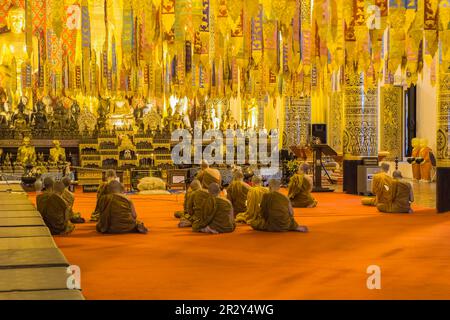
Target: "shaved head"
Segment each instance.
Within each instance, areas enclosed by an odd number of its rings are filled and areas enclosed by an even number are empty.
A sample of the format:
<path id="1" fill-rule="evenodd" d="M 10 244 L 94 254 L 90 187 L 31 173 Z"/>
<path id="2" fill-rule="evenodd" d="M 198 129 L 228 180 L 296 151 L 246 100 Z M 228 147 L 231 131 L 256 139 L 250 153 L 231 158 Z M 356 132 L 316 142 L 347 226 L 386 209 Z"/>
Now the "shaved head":
<path id="1" fill-rule="evenodd" d="M 209 167 L 209 165 L 207 160 L 202 160 L 201 164 L 201 168 L 204 169 L 210 168 Z"/>
<path id="2" fill-rule="evenodd" d="M 274 191 L 278 191 L 280 189 L 281 185 L 281 181 L 277 179 L 271 179 L 269 182 L 269 187 L 272 192 Z"/>
<path id="3" fill-rule="evenodd" d="M 67 176 L 65 176 L 61 181 L 64 183 L 65 187 L 69 187 L 71 183 L 71 179 Z"/>
<path id="4" fill-rule="evenodd" d="M 191 189 L 194 191 L 201 189 L 202 186 L 201 185 L 200 181 L 196 179 L 192 181 L 190 185 Z"/>
<path id="5" fill-rule="evenodd" d="M 211 195 L 216 197 L 219 196 L 220 192 L 220 186 L 216 183 L 211 183 L 208 188 L 209 195 L 210 193 Z"/>
<path id="6" fill-rule="evenodd" d="M 54 187 L 54 192 L 60 194 L 62 194 L 64 191 L 66 187 L 65 186 L 63 182 L 62 181 L 58 181 L 59 182 L 55 182 L 54 186 L 53 189 Z"/>
<path id="7" fill-rule="evenodd" d="M 108 185 L 108 189 L 109 193 L 123 193 L 124 191 L 124 189 L 121 183 L 115 180 L 112 180 Z"/>
<path id="8" fill-rule="evenodd" d="M 390 167 L 389 163 L 383 162 L 381 165 L 381 169 L 385 172 L 387 173 L 388 171 L 389 173 Z"/>
<path id="9" fill-rule="evenodd" d="M 396 179 L 401 179 L 403 178 L 402 173 L 400 170 L 397 170 L 393 172 L 393 178 Z"/>
<path id="10" fill-rule="evenodd" d="M 261 185 L 262 183 L 262 178 L 259 176 L 256 175 L 252 177 L 252 183 L 255 185 Z"/>
<path id="11" fill-rule="evenodd" d="M 235 180 L 240 180 L 244 179 L 244 175 L 241 168 L 239 167 L 235 169 L 233 175 Z"/>
<path id="12" fill-rule="evenodd" d="M 308 173 L 310 169 L 310 165 L 307 163 L 305 162 L 301 164 L 299 168 L 303 173 Z"/>
<path id="13" fill-rule="evenodd" d="M 54 183 L 54 179 L 50 177 L 46 177 L 43 182 L 43 185 L 46 190 L 52 190 L 55 182 Z"/>
<path id="14" fill-rule="evenodd" d="M 107 180 L 113 180 L 117 178 L 117 176 L 115 170 L 109 169 L 108 171 L 107 169 L 105 176 Z"/>

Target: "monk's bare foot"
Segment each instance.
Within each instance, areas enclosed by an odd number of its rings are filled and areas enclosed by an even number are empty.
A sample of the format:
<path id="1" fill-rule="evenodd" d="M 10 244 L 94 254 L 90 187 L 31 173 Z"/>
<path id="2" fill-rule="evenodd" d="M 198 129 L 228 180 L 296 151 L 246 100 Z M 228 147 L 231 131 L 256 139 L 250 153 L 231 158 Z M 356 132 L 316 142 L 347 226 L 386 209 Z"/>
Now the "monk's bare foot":
<path id="1" fill-rule="evenodd" d="M 192 223 L 188 221 L 184 220 L 185 221 L 180 221 L 178 225 L 179 228 L 187 228 L 192 226 Z"/>
<path id="2" fill-rule="evenodd" d="M 218 232 L 217 231 L 213 229 L 208 226 L 204 228 L 203 227 L 202 232 L 207 233 L 214 234 L 218 234 Z"/>
<path id="3" fill-rule="evenodd" d="M 306 233 L 309 232 L 308 228 L 305 226 L 298 226 L 296 230 L 298 232 Z"/>

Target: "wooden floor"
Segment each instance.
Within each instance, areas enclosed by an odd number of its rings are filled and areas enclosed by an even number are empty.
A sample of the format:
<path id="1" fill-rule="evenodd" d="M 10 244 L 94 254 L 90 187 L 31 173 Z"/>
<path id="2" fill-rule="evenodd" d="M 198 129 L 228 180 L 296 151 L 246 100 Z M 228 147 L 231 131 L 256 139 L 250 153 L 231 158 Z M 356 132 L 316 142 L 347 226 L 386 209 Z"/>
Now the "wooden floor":
<path id="1" fill-rule="evenodd" d="M 450 220 L 449 214 L 438 215 L 433 208 L 415 206 L 415 213 L 411 215 L 388 215 L 378 213 L 375 208 L 360 206 L 360 197 L 337 193 L 316 195 L 320 205 L 315 209 L 296 209 L 296 220 L 310 227 L 310 234 L 287 233 L 277 234 L 257 232 L 246 226 L 239 226 L 235 233 L 219 236 L 195 234 L 188 229 L 179 229 L 172 212 L 182 208 L 183 196 L 133 196 L 139 217 L 150 229 L 149 235 L 100 235 L 96 233 L 94 224 L 79 225 L 70 237 L 56 237 L 55 241 L 72 264 L 80 265 L 83 294 L 88 299 L 446 299 L 450 299 Z M 76 207 L 87 218 L 94 207 L 95 195 L 77 193 Z M 368 290 L 366 283 L 368 275 L 367 268 L 373 265 L 380 266 L 382 290 Z"/>

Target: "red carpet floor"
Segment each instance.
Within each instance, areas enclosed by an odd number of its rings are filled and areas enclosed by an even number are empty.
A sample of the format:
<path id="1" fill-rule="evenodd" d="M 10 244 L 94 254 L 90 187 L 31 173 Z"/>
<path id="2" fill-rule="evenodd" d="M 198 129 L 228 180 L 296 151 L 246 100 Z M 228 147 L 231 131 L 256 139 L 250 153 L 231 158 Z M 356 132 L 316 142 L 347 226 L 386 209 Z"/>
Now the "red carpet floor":
<path id="1" fill-rule="evenodd" d="M 361 206 L 359 197 L 337 193 L 333 194 L 316 194 L 320 206 L 313 209 L 296 209 L 296 220 L 310 227 L 310 234 L 289 233 L 275 234 L 257 232 L 246 226 L 239 226 L 235 233 L 223 235 L 206 235 L 193 233 L 188 229 L 178 229 L 173 212 L 182 208 L 183 196 L 133 196 L 139 217 L 151 229 L 148 235 L 131 234 L 106 236 L 96 233 L 94 224 L 78 225 L 74 233 L 67 237 L 56 237 L 56 242 L 71 263 L 80 266 L 83 293 L 87 299 L 450 299 L 450 215 L 436 215 L 434 209 L 416 208 L 414 215 L 389 215 L 377 213 L 376 209 Z M 76 208 L 88 219 L 95 204 L 95 194 L 76 193 Z M 368 290 L 366 284 L 368 275 L 366 271 L 371 264 L 381 267 L 381 290 Z"/>

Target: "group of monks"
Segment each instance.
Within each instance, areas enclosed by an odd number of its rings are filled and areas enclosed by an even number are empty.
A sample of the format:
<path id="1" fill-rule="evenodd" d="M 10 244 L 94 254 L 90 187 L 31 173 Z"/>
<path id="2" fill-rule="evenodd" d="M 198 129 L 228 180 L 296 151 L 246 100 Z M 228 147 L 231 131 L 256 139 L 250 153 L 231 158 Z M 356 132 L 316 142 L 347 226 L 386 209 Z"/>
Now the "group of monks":
<path id="1" fill-rule="evenodd" d="M 311 180 L 307 175 L 310 166 L 303 163 L 289 181 L 287 196 L 280 191 L 281 185 L 280 180 L 274 179 L 270 180 L 267 188 L 262 185 L 262 179 L 259 175 L 253 177 L 250 184 L 244 183 L 244 174 L 240 168 L 234 169 L 233 180 L 226 190 L 221 190 L 221 176 L 219 171 L 208 166 L 207 162 L 203 162 L 201 168 L 186 193 L 183 211 L 175 213 L 175 217 L 180 219 L 179 228 L 191 228 L 195 232 L 215 234 L 234 232 L 237 223 L 247 224 L 257 231 L 280 232 L 292 231 L 308 232 L 308 227 L 298 225 L 294 218 L 293 208 L 312 208 L 318 204 L 311 194 L 312 186 Z M 100 233 L 120 234 L 125 233 L 147 233 L 148 229 L 138 220 L 134 204 L 124 193 L 124 187 L 119 181 L 114 170 L 107 170 L 105 181 L 98 187 L 96 206 L 90 220 L 97 223 L 96 230 Z M 66 177 L 56 183 L 52 178 L 45 178 L 43 183 L 44 191 L 37 195 L 37 208 L 53 235 L 68 235 L 75 229 L 74 224 L 84 222 L 79 213 L 73 212 L 74 195 L 69 189 L 71 182 L 70 178 Z M 381 172 L 375 175 L 372 182 L 374 198 L 363 198 L 363 204 L 377 207 L 380 212 L 393 213 L 412 213 L 411 204 L 414 200 L 412 185 L 404 180 L 400 171 L 395 171 L 393 177 L 389 176 L 389 164 L 383 163 Z"/>
<path id="2" fill-rule="evenodd" d="M 269 188 L 262 187 L 262 177 L 254 176 L 250 185 L 244 182 L 243 170 L 235 169 L 232 183 L 221 193 L 220 184 L 220 174 L 217 170 L 210 168 L 207 163 L 203 161 L 202 168 L 186 193 L 183 211 L 175 213 L 176 217 L 180 219 L 179 228 L 191 227 L 194 232 L 213 233 L 213 234 L 234 232 L 237 223 L 249 224 L 255 231 L 284 232 L 288 231 L 307 232 L 307 227 L 298 225 L 294 218 L 291 200 L 287 196 L 280 192 L 281 182 L 275 179 L 269 180 Z"/>
<path id="3" fill-rule="evenodd" d="M 109 170 L 106 174 L 106 180 L 99 188 L 97 194 L 97 201 L 95 210 L 92 215 L 91 221 L 97 222 L 96 229 L 99 233 L 108 233 L 115 234 L 136 232 L 139 233 L 145 233 L 149 232 L 142 222 L 138 221 L 136 211 L 132 201 L 125 196 L 123 186 L 118 180 L 114 170 Z M 53 235 L 69 235 L 75 228 L 74 223 L 84 223 L 84 220 L 79 213 L 73 213 L 74 194 L 67 189 L 71 183 L 70 178 L 64 177 L 61 181 L 55 182 L 52 178 L 46 177 L 43 183 L 44 191 L 38 194 L 36 200 L 37 209 L 41 214 L 47 226 Z"/>
<path id="4" fill-rule="evenodd" d="M 411 203 L 414 202 L 414 195 L 411 183 L 404 180 L 401 172 L 397 170 L 394 171 L 392 177 L 388 174 L 391 166 L 387 163 L 381 163 L 381 172 L 374 175 L 372 181 L 372 193 L 376 196 L 373 198 L 364 198 L 362 201 L 363 204 L 369 206 L 376 206 L 379 211 L 385 213 L 412 213 Z"/>

